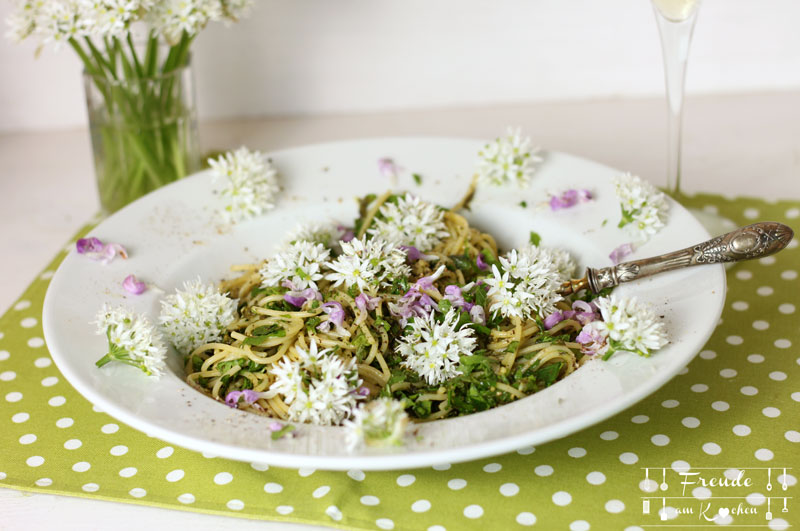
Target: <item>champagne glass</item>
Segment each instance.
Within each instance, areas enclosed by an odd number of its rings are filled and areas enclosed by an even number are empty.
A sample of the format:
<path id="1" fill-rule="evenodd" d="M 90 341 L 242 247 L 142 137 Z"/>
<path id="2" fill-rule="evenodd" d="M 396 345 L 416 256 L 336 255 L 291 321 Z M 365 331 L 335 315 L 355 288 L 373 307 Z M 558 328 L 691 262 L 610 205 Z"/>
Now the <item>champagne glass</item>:
<path id="1" fill-rule="evenodd" d="M 667 178 L 667 192 L 677 200 L 681 194 L 681 140 L 685 76 L 691 40 L 701 0 L 651 0 L 653 5 L 660 34 L 664 64 L 668 117 Z M 689 209 L 711 234 L 718 234 L 731 229 L 735 225 L 731 221 L 708 212 Z"/>

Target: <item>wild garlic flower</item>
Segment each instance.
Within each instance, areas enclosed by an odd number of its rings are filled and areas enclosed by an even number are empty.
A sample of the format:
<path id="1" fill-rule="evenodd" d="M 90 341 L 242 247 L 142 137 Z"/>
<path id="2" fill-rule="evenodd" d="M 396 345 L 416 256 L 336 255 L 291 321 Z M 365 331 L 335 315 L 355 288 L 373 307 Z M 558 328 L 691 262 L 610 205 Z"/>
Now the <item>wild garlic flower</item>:
<path id="1" fill-rule="evenodd" d="M 641 303 L 635 298 L 620 298 L 613 294 L 608 297 L 600 297 L 593 301 L 603 319 L 588 323 L 576 339 L 583 347 L 584 352 L 590 354 L 603 354 L 605 360 L 617 351 L 625 351 L 637 353 L 643 356 L 649 356 L 652 351 L 660 349 L 668 343 L 665 324 L 657 318 L 651 307 Z"/>
<path id="2" fill-rule="evenodd" d="M 342 254 L 334 261 L 328 263 L 327 267 L 333 271 L 324 277 L 333 282 L 333 288 L 343 284 L 348 288 L 355 286 L 362 292 L 373 294 L 377 292 L 379 287 L 389 285 L 392 279 L 399 276 L 406 276 L 410 274 L 410 269 L 406 264 L 406 253 L 395 245 L 378 238 L 367 239 L 361 238 L 341 243 Z"/>
<path id="3" fill-rule="evenodd" d="M 289 420 L 320 425 L 337 425 L 351 416 L 357 405 L 357 401 L 364 398 L 357 391 L 361 383 L 354 357 L 346 361 L 328 349 L 318 351 L 316 342 L 313 341 L 307 351 L 297 346 L 296 350 L 300 358 L 297 362 L 284 357 L 270 372 L 275 379 L 270 387 L 270 393 L 281 395 L 283 400 L 289 407 L 288 414 Z"/>
<path id="4" fill-rule="evenodd" d="M 220 1 L 208 0 L 162 0 L 157 2 L 148 13 L 148 21 L 164 38 L 171 45 L 176 44 L 181 38 L 184 32 L 190 36 L 194 35 L 206 26 L 209 21 L 221 19 L 223 13 Z"/>
<path id="5" fill-rule="evenodd" d="M 310 287 L 317 291 L 317 281 L 323 279 L 322 268 L 331 253 L 322 244 L 301 240 L 290 245 L 284 250 L 272 257 L 259 271 L 262 278 L 262 287 L 270 287 L 282 285 L 287 281 L 293 290 L 303 290 Z"/>
<path id="6" fill-rule="evenodd" d="M 537 247 L 528 246 L 518 251 L 514 250 L 499 259 L 503 272 L 498 269 L 496 265 L 492 265 L 492 276 L 484 280 L 490 289 L 487 294 L 489 298 L 491 312 L 499 312 L 504 317 L 530 318 L 532 316 L 543 316 L 553 312 L 555 303 L 563 299 L 556 293 L 560 286 L 562 277 L 553 251 Z"/>
<path id="7" fill-rule="evenodd" d="M 456 329 L 461 312 L 452 307 L 445 315 L 441 323 L 437 322 L 432 311 L 428 316 L 418 316 L 408 325 L 412 327 L 399 341 L 395 350 L 404 358 L 403 365 L 415 371 L 431 385 L 439 384 L 460 374 L 458 367 L 461 356 L 472 355 L 476 342 L 472 327 L 466 326 Z"/>
<path id="8" fill-rule="evenodd" d="M 278 183 L 277 172 L 273 165 L 258 151 L 252 152 L 245 147 L 241 147 L 235 151 L 228 152 L 215 159 L 209 159 L 208 162 L 214 173 L 214 178 L 224 182 L 224 187 L 220 193 L 226 202 L 223 214 L 227 221 L 235 223 L 252 218 L 274 208 L 276 195 L 280 189 Z"/>
<path id="9" fill-rule="evenodd" d="M 198 277 L 196 280 L 184 282 L 182 290 L 178 289 L 172 294 L 161 300 L 161 311 L 159 321 L 162 329 L 167 337 L 181 354 L 188 354 L 201 345 L 222 339 L 228 326 L 237 319 L 237 301 L 219 292 L 215 286 L 204 284 Z"/>
<path id="10" fill-rule="evenodd" d="M 95 38 L 122 37 L 129 32 L 133 23 L 143 20 L 171 45 L 178 43 L 185 32 L 191 38 L 210 21 L 236 21 L 246 14 L 253 0 L 27 0 L 16 0 L 14 9 L 7 20 L 9 37 L 18 42 L 32 35 L 38 36 L 45 42 L 54 42 L 58 45 L 72 38 L 88 37 Z"/>
<path id="11" fill-rule="evenodd" d="M 166 348 L 161 337 L 144 314 L 136 314 L 122 307 L 113 309 L 105 304 L 93 323 L 97 325 L 97 334 L 106 336 L 108 340 L 108 353 L 95 363 L 99 368 L 112 361 L 116 361 L 130 365 L 140 369 L 149 375 L 158 376 L 164 373 Z"/>
<path id="12" fill-rule="evenodd" d="M 668 204 L 665 195 L 648 182 L 628 173 L 614 178 L 615 191 L 620 203 L 622 211 L 622 218 L 618 224 L 619 228 L 627 227 L 632 234 L 644 240 L 648 239 L 665 226 L 667 216 Z"/>
<path id="13" fill-rule="evenodd" d="M 575 260 L 569 252 L 560 248 L 555 248 L 541 247 L 540 252 L 545 255 L 549 255 L 549 260 L 553 265 L 557 271 L 559 284 L 574 278 L 575 272 L 577 268 L 577 264 Z"/>
<path id="14" fill-rule="evenodd" d="M 539 148 L 532 147 L 530 138 L 522 136 L 520 130 L 509 128 L 507 134 L 485 145 L 483 149 L 478 153 L 477 168 L 478 181 L 497 186 L 511 182 L 515 182 L 521 187 L 528 185 L 536 169 L 537 164 L 544 160 L 538 154 Z"/>
<path id="15" fill-rule="evenodd" d="M 403 402 L 386 397 L 381 397 L 362 405 L 353 411 L 352 420 L 346 420 L 343 424 L 346 428 L 348 449 L 352 451 L 363 445 L 377 447 L 401 446 L 409 420 Z"/>
<path id="16" fill-rule="evenodd" d="M 443 220 L 445 212 L 432 204 L 424 201 L 408 192 L 405 196 L 398 197 L 396 202 L 386 202 L 380 208 L 371 228 L 367 232 L 372 236 L 381 238 L 398 246 L 411 246 L 424 253 L 434 247 L 449 235 Z"/>
<path id="17" fill-rule="evenodd" d="M 18 42 L 32 35 L 38 36 L 45 42 L 64 43 L 71 38 L 90 37 L 111 37 L 124 35 L 129 30 L 132 23 L 139 19 L 142 12 L 152 6 L 152 0 L 27 0 L 15 2 L 15 9 L 7 20 L 9 28 L 8 37 Z"/>

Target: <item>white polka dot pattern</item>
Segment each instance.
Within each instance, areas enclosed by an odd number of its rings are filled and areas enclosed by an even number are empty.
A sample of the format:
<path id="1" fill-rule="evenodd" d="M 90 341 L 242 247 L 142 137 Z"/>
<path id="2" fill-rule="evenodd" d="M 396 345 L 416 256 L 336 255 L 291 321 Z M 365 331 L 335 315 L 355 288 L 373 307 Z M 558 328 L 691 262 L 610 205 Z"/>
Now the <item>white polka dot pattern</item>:
<path id="1" fill-rule="evenodd" d="M 452 530 L 474 528 L 527 528 L 585 530 L 610 529 L 641 531 L 641 495 L 662 493 L 660 469 L 652 469 L 645 479 L 643 467 L 669 464 L 673 473 L 709 466 L 772 467 L 773 497 L 784 482 L 789 489 L 797 486 L 797 471 L 782 469 L 798 452 L 800 432 L 794 422 L 800 397 L 796 295 L 800 290 L 800 250 L 795 243 L 783 253 L 734 266 L 728 273 L 728 291 L 724 313 L 715 334 L 694 361 L 658 392 L 611 419 L 567 438 L 470 463 L 443 464 L 418 470 L 391 472 L 288 470 L 261 463 L 240 463 L 195 453 L 143 436 L 85 402 L 59 373 L 48 352 L 41 326 L 41 297 L 54 269 L 50 267 L 0 321 L 0 446 L 15 458 L 0 461 L 0 481 L 21 487 L 220 512 L 258 518 L 281 518 L 352 528 Z M 734 216 L 726 203 L 708 204 L 709 209 L 738 220 L 778 217 L 800 218 L 800 208 L 755 203 L 742 206 Z M 762 480 L 748 493 L 747 506 L 758 507 L 763 520 L 767 490 Z M 686 492 L 698 502 L 718 495 L 717 489 L 698 486 Z M 773 502 L 770 529 L 786 529 L 788 519 Z M 675 508 L 668 503 L 664 511 L 670 524 L 684 522 Z M 729 515 L 717 523 L 738 525 L 742 518 Z M 659 522 L 660 502 L 651 508 L 652 524 Z M 724 477 L 734 479 L 739 469 L 728 468 Z M 674 477 L 668 479 L 670 492 L 679 487 Z"/>

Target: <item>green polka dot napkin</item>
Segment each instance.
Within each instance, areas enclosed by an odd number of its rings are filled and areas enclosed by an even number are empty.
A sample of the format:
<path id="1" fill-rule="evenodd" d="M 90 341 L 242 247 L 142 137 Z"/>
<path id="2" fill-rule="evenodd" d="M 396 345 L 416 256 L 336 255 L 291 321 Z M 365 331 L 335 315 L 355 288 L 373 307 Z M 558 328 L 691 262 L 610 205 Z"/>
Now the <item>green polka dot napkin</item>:
<path id="1" fill-rule="evenodd" d="M 39 321 L 46 287 L 62 252 L 0 321 L 0 484 L 14 488 L 261 519 L 317 523 L 348 529 L 462 530 L 467 529 L 506 529 L 635 530 L 664 525 L 683 528 L 720 524 L 785 529 L 800 510 L 793 499 L 800 460 L 800 327 L 798 323 L 800 253 L 796 241 L 779 255 L 736 265 L 728 271 L 729 290 L 723 317 L 711 340 L 688 367 L 652 396 L 611 419 L 559 441 L 484 460 L 448 466 L 390 472 L 290 470 L 226 460 L 175 447 L 134 430 L 97 411 L 65 382 L 48 355 Z M 800 203 L 694 196 L 685 203 L 728 217 L 741 225 L 756 219 L 780 221 L 799 229 Z"/>

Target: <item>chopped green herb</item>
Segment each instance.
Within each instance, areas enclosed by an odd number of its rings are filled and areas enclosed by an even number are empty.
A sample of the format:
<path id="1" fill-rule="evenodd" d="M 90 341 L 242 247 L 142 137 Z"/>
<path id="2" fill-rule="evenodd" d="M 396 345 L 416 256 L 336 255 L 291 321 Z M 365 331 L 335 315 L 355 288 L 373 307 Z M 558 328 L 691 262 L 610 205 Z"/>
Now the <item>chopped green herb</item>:
<path id="1" fill-rule="evenodd" d="M 310 317 L 306 322 L 306 329 L 309 334 L 314 334 L 317 326 L 321 323 L 321 318 L 317 317 Z"/>
<path id="2" fill-rule="evenodd" d="M 542 382 L 546 386 L 552 385 L 556 380 L 564 364 L 563 362 L 558 362 L 556 363 L 548 364 L 538 370 L 534 373 L 536 379 Z"/>
<path id="3" fill-rule="evenodd" d="M 422 184 L 422 177 L 421 175 L 417 173 L 413 173 L 412 176 L 413 179 L 418 186 Z"/>
<path id="4" fill-rule="evenodd" d="M 523 208 L 527 208 L 527 202 L 523 200 L 519 204 L 519 206 Z"/>
<path id="5" fill-rule="evenodd" d="M 530 244 L 534 246 L 538 246 L 541 241 L 541 236 L 537 233 L 533 231 L 531 231 L 529 235 L 529 240 Z"/>
<path id="6" fill-rule="evenodd" d="M 290 424 L 286 424 L 280 429 L 271 433 L 271 440 L 275 441 L 280 439 L 292 432 L 296 428 Z"/>

